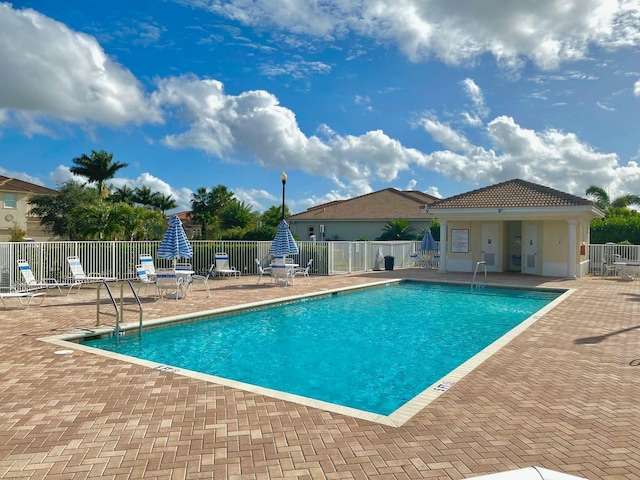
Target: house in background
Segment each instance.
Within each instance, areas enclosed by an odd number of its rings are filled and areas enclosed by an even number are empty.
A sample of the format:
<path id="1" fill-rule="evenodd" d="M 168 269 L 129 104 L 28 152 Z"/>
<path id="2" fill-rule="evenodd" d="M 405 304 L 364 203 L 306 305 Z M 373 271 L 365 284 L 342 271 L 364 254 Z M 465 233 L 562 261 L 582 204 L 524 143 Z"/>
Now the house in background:
<path id="1" fill-rule="evenodd" d="M 191 216 L 191 211 L 182 211 L 167 216 L 166 218 L 167 222 L 174 215 L 178 217 L 181 221 L 186 234 L 189 239 L 193 239 L 200 238 L 201 234 L 202 226 L 194 222 Z"/>
<path id="2" fill-rule="evenodd" d="M 592 201 L 554 189 L 518 179 L 515 179 L 437 201 L 423 206 L 422 211 L 434 215 L 440 224 L 440 271 L 473 272 L 478 262 L 485 261 L 487 270 L 495 272 L 515 271 L 527 274 L 573 278 L 584 275 L 588 270 L 588 245 L 590 241 L 590 220 L 606 214 Z"/>
<path id="3" fill-rule="evenodd" d="M 19 228 L 26 232 L 25 237 L 40 241 L 52 240 L 52 237 L 44 231 L 40 224 L 40 219 L 29 214 L 28 198 L 34 194 L 46 194 L 57 195 L 57 191 L 31 183 L 17 179 L 4 176 L 0 176 L 0 242 L 10 241 L 12 228 Z"/>
<path id="4" fill-rule="evenodd" d="M 429 213 L 421 213 L 420 207 L 439 199 L 419 191 L 402 191 L 392 188 L 388 188 L 350 199 L 336 201 L 312 207 L 303 212 L 292 215 L 287 218 L 292 233 L 301 240 L 334 240 L 353 241 L 361 239 L 374 240 L 382 235 L 384 227 L 390 220 L 401 218 L 409 221 L 416 236 L 420 236 L 433 220 L 434 216 Z"/>

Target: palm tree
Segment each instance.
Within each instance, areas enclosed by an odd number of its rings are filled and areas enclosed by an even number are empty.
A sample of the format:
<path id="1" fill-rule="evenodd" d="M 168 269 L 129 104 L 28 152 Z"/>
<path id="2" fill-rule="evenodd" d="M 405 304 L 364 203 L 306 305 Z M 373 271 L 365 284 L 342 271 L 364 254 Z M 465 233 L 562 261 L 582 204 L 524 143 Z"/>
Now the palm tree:
<path id="1" fill-rule="evenodd" d="M 220 214 L 222 226 L 223 228 L 227 229 L 235 227 L 246 228 L 250 223 L 255 223 L 257 216 L 253 211 L 251 205 L 248 205 L 244 202 L 233 199 Z"/>
<path id="2" fill-rule="evenodd" d="M 156 192 L 152 192 L 150 188 L 146 186 L 142 186 L 144 187 L 139 187 L 134 190 L 134 201 L 139 204 L 146 206 L 153 206 L 155 201 L 155 197 L 159 194 Z"/>
<path id="3" fill-rule="evenodd" d="M 174 199 L 173 201 L 172 195 L 163 195 L 159 193 L 153 195 L 153 207 L 160 211 L 164 216 L 166 211 L 174 208 L 178 205 Z"/>
<path id="4" fill-rule="evenodd" d="M 595 185 L 591 185 L 586 189 L 585 193 L 595 198 L 596 205 L 606 212 L 610 211 L 612 209 L 625 209 L 632 205 L 640 206 L 640 195 L 629 194 L 617 197 L 612 200 L 603 188 Z"/>
<path id="5" fill-rule="evenodd" d="M 207 238 L 207 225 L 212 219 L 212 215 L 209 208 L 209 191 L 204 187 L 200 187 L 191 197 L 191 213 L 190 215 L 193 221 L 201 226 L 201 234 L 202 238 Z"/>
<path id="6" fill-rule="evenodd" d="M 408 220 L 399 218 L 398 219 L 394 219 L 387 223 L 383 229 L 383 234 L 379 238 L 379 240 L 415 240 L 416 238 L 415 234 L 413 233 L 414 229 Z"/>
<path id="7" fill-rule="evenodd" d="M 123 186 L 115 189 L 113 193 L 110 195 L 109 199 L 114 202 L 122 202 L 132 206 L 135 202 L 135 191 L 126 185 Z"/>
<path id="8" fill-rule="evenodd" d="M 108 190 L 104 181 L 114 178 L 118 170 L 128 166 L 127 163 L 113 162 L 113 154 L 109 153 L 104 150 L 96 151 L 92 149 L 91 156 L 84 154 L 72 160 L 75 166 L 70 167 L 70 170 L 73 174 L 85 177 L 89 183 L 96 183 L 101 196 L 104 198 L 108 196 Z"/>

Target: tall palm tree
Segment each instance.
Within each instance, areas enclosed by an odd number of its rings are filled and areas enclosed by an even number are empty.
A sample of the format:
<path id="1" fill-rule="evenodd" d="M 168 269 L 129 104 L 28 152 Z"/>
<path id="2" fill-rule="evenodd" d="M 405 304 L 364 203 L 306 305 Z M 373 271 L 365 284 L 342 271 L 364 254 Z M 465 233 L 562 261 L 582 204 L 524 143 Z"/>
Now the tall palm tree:
<path id="1" fill-rule="evenodd" d="M 629 194 L 617 197 L 612 200 L 603 188 L 595 185 L 591 185 L 586 189 L 585 193 L 595 198 L 596 205 L 606 212 L 612 209 L 622 209 L 633 205 L 640 206 L 640 195 Z"/>
<path id="2" fill-rule="evenodd" d="M 96 183 L 98 190 L 103 198 L 108 197 L 108 190 L 104 181 L 114 178 L 116 173 L 121 169 L 128 166 L 128 163 L 116 162 L 113 161 L 113 154 L 109 153 L 104 150 L 96 151 L 92 149 L 91 156 L 84 154 L 73 159 L 74 166 L 70 167 L 70 170 L 73 174 L 85 177 L 89 183 Z"/>
<path id="3" fill-rule="evenodd" d="M 190 216 L 194 222 L 200 225 L 201 229 L 201 237 L 205 239 L 208 238 L 208 226 L 214 219 L 209 203 L 210 199 L 210 194 L 205 187 L 200 187 L 191 197 L 191 211 Z"/>

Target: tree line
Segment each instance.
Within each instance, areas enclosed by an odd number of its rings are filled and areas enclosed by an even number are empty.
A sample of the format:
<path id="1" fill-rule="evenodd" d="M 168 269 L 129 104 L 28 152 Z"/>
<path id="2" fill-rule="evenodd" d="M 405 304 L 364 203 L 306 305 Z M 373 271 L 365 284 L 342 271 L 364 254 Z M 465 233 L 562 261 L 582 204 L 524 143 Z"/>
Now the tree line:
<path id="1" fill-rule="evenodd" d="M 640 195 L 627 194 L 612 199 L 601 186 L 591 185 L 586 189 L 585 193 L 593 198 L 595 204 L 605 212 L 605 217 L 592 219 L 590 225 L 590 243 L 603 244 L 608 242 L 640 245 L 640 213 L 636 210 L 629 207 L 640 207 Z"/>
<path id="2" fill-rule="evenodd" d="M 106 182 L 115 177 L 116 173 L 129 165 L 114 160 L 112 154 L 102 150 L 94 151 L 89 155 L 84 154 L 72 160 L 71 173 L 87 179 L 82 183 L 72 180 L 60 184 L 57 195 L 36 194 L 30 197 L 29 202 L 31 214 L 38 216 L 45 231 L 58 237 L 73 240 L 159 240 L 166 230 L 165 212 L 178 206 L 171 195 L 166 196 L 145 186 L 133 189 L 125 186 L 111 190 Z M 193 222 L 200 226 L 201 232 L 198 239 L 272 240 L 283 213 L 279 206 L 273 206 L 260 215 L 251 206 L 235 198 L 234 193 L 221 184 L 210 189 L 202 187 L 192 194 L 190 215 Z M 285 207 L 285 215 L 289 215 L 289 209 Z"/>

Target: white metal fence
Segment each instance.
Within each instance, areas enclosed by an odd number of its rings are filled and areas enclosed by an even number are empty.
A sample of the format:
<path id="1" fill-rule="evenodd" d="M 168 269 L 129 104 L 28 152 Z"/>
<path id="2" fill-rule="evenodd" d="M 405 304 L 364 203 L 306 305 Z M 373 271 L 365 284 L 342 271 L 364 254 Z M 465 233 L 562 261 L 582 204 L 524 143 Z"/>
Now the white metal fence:
<path id="1" fill-rule="evenodd" d="M 17 266 L 17 260 L 24 259 L 28 261 L 37 279 L 53 278 L 60 282 L 68 280 L 70 273 L 66 257 L 74 255 L 79 257 L 87 273 L 96 272 L 121 279 L 135 279 L 135 264 L 139 263 L 139 255 L 146 252 L 154 257 L 157 267 L 170 266 L 171 261 L 156 259 L 159 241 L 121 242 L 4 242 L 0 243 L 0 292 L 21 289 L 22 278 Z M 305 242 L 298 242 L 299 254 L 294 257 L 299 265 L 306 265 L 310 258 L 314 260 L 311 275 L 333 275 L 369 271 L 377 267 L 384 270 L 391 261 L 394 268 L 401 268 L 415 265 L 420 251 L 420 241 L 378 242 Z M 257 275 L 255 259 L 259 259 L 264 264 L 268 264 L 271 259 L 269 252 L 271 241 L 250 242 L 240 241 L 192 241 L 194 255 L 191 261 L 195 271 L 200 274 L 205 274 L 214 262 L 215 252 L 228 252 L 231 264 L 244 275 Z M 640 245 L 594 244 L 588 246 L 588 274 L 600 275 L 604 272 L 603 263 L 623 259 L 640 263 Z M 377 264 L 379 257 L 383 259 L 382 264 Z"/>
<path id="2" fill-rule="evenodd" d="M 17 260 L 27 260 L 37 279 L 52 278 L 60 282 L 68 280 L 70 276 L 67 256 L 78 256 L 86 273 L 96 272 L 121 279 L 132 279 L 136 277 L 135 266 L 139 261 L 140 254 L 150 254 L 155 259 L 156 267 L 170 267 L 172 261 L 157 259 L 158 241 L 121 242 L 88 242 L 0 242 L 0 291 L 20 290 L 22 281 L 21 275 L 17 267 Z M 293 256 L 300 265 L 306 265 L 310 259 L 314 259 L 311 274 L 322 275 L 332 275 L 372 270 L 380 253 L 381 257 L 393 257 L 394 269 L 414 265 L 416 258 L 411 256 L 420 250 L 420 242 L 405 241 L 401 242 L 310 242 L 298 242 L 299 254 Z M 228 252 L 231 265 L 245 275 L 257 274 L 255 258 L 267 265 L 270 261 L 270 241 L 251 242 L 239 241 L 192 241 L 193 257 L 190 261 L 196 274 L 205 274 L 214 262 L 216 252 Z"/>
<path id="3" fill-rule="evenodd" d="M 589 273 L 597 275 L 603 274 L 605 262 L 611 264 L 615 261 L 622 261 L 626 260 L 632 262 L 640 262 L 640 245 L 630 245 L 622 244 L 608 243 L 606 244 L 591 244 L 588 249 L 589 255 Z"/>

